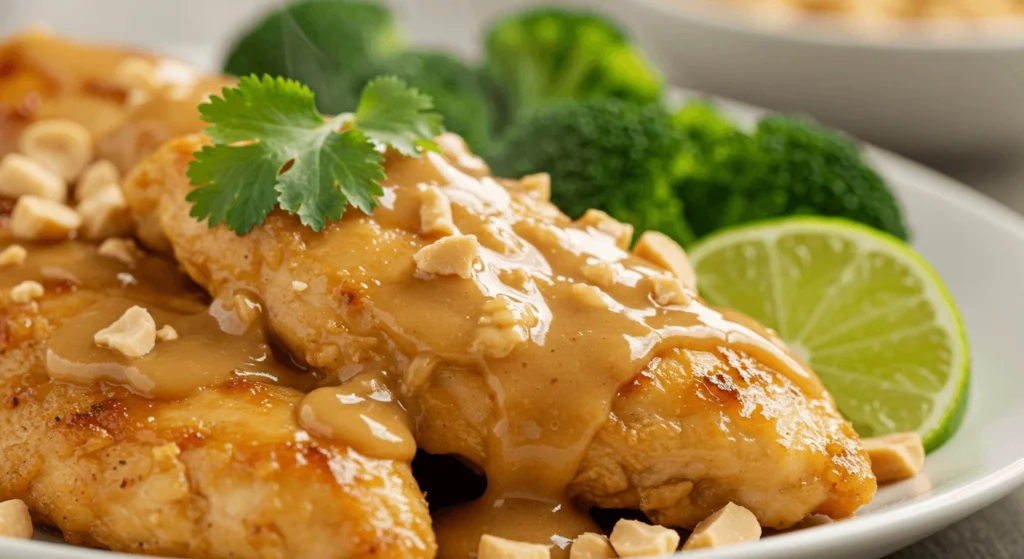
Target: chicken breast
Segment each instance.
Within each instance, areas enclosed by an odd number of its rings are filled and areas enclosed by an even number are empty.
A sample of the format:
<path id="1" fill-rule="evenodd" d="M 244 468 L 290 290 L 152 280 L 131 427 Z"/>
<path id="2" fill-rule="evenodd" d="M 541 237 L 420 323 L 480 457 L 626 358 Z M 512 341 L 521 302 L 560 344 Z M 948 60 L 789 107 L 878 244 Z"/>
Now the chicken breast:
<path id="1" fill-rule="evenodd" d="M 68 542 L 122 551 L 196 558 L 310 558 L 433 557 L 436 549 L 430 517 L 407 460 L 370 458 L 343 444 L 311 435 L 298 424 L 296 411 L 304 395 L 323 378 L 277 363 L 259 325 L 248 325 L 237 315 L 214 304 L 179 271 L 175 262 L 127 250 L 106 252 L 94 245 L 68 241 L 50 245 L 27 244 L 27 261 L 0 266 L 0 500 L 19 498 L 27 502 L 37 522 L 60 529 Z M 94 157 L 112 161 L 123 173 L 173 135 L 202 130 L 196 104 L 231 79 L 204 75 L 180 63 L 133 52 L 71 42 L 40 32 L 29 32 L 0 47 L 0 156 L 17 148 L 19 133 L 33 121 L 67 119 L 86 127 Z M 149 347 L 127 356 L 144 337 L 138 324 L 110 334 L 126 345 L 101 346 L 93 336 L 135 305 L 150 319 Z M 14 200 L 0 199 L 0 251 L 12 243 L 8 219 Z M 41 296 L 21 282 L 38 282 L 44 290 Z"/>
<path id="2" fill-rule="evenodd" d="M 255 300 L 273 333 L 298 359 L 345 382 L 368 369 L 382 371 L 414 420 L 417 442 L 426 452 L 458 455 L 487 474 L 488 492 L 478 503 L 441 515 L 436 522 L 442 557 L 466 557 L 482 532 L 545 544 L 576 536 L 590 521 L 571 511 L 573 499 L 587 506 L 640 508 L 657 522 L 689 528 L 731 500 L 751 510 L 765 527 L 786 528 L 816 512 L 844 518 L 871 499 L 876 487 L 864 449 L 815 375 L 791 355 L 772 333 L 736 313 L 709 308 L 697 298 L 681 250 L 654 236 L 633 254 L 627 251 L 633 230 L 596 211 L 573 223 L 548 202 L 545 177 L 498 183 L 456 137 L 439 138 L 448 153 L 409 160 L 389 153 L 382 205 L 370 217 L 353 210 L 318 233 L 303 228 L 294 217 L 275 211 L 262 226 L 242 238 L 223 227 L 210 228 L 188 216 L 186 166 L 204 140 L 194 136 L 173 141 L 140 166 L 124 185 L 138 220 L 155 222 L 183 268 L 216 298 Z"/>
<path id="3" fill-rule="evenodd" d="M 433 557 L 435 549 L 430 516 L 407 463 L 369 458 L 347 447 L 309 435 L 297 423 L 295 410 L 312 379 L 262 363 L 255 353 L 218 352 L 217 347 L 233 349 L 254 339 L 189 326 L 195 315 L 216 326 L 207 313 L 204 295 L 179 276 L 173 263 L 150 256 L 132 265 L 99 256 L 95 246 L 69 242 L 50 246 L 28 246 L 29 260 L 0 274 L 0 500 L 20 498 L 29 505 L 37 522 L 58 528 L 69 542 L 121 551 L 195 558 L 384 558 Z M 124 301 L 143 306 L 161 321 L 177 323 L 179 339 L 161 342 L 137 367 L 156 391 L 165 385 L 182 396 L 143 397 L 147 385 L 125 388 L 135 380 L 112 382 L 117 358 L 94 346 L 91 323 L 97 310 Z M 12 287 L 27 279 L 41 282 L 46 294 L 27 302 L 12 301 Z M 0 249 L 9 242 L 0 216 Z M 249 349 L 265 351 L 267 347 L 257 340 Z M 150 376 L 161 367 L 166 377 Z"/>

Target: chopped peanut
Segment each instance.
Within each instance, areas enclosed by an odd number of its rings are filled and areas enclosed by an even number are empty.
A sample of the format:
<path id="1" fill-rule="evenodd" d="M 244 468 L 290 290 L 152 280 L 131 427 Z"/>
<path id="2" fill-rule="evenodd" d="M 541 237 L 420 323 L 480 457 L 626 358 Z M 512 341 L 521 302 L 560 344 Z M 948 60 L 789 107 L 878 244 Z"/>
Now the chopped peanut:
<path id="1" fill-rule="evenodd" d="M 108 184 L 84 199 L 79 203 L 76 209 L 82 221 L 81 234 L 91 240 L 98 240 L 118 236 L 123 236 L 131 233 L 133 224 L 126 201 L 120 187 L 115 184 Z"/>
<path id="2" fill-rule="evenodd" d="M 419 354 L 413 358 L 406 369 L 403 379 L 403 392 L 407 393 L 411 393 L 416 391 L 427 384 L 434 372 L 441 363 L 441 359 L 432 354 Z"/>
<path id="3" fill-rule="evenodd" d="M 429 186 L 422 192 L 422 201 L 420 209 L 421 232 L 428 235 L 434 235 L 445 236 L 457 234 L 458 230 L 453 220 L 451 206 L 449 199 L 437 186 Z"/>
<path id="4" fill-rule="evenodd" d="M 121 61 L 115 69 L 112 78 L 120 85 L 127 88 L 154 89 L 159 83 L 155 63 L 147 59 L 139 57 L 129 57 Z"/>
<path id="5" fill-rule="evenodd" d="M 480 540 L 476 559 L 550 559 L 550 553 L 547 545 L 535 544 L 513 541 L 489 535 L 483 535 Z"/>
<path id="6" fill-rule="evenodd" d="M 109 238 L 102 242 L 99 246 L 97 251 L 99 255 L 117 260 L 128 265 L 134 265 L 140 260 L 145 257 L 145 253 L 139 248 L 134 239 L 128 238 Z"/>
<path id="7" fill-rule="evenodd" d="M 33 534 L 33 525 L 27 504 L 20 500 L 15 499 L 2 502 L 0 502 L 0 537 L 23 539 L 31 539 Z"/>
<path id="8" fill-rule="evenodd" d="M 574 283 L 571 288 L 571 292 L 575 298 L 586 306 L 596 308 L 608 308 L 608 304 L 603 295 L 603 293 L 598 287 L 583 283 Z"/>
<path id="9" fill-rule="evenodd" d="M 520 182 L 521 188 L 534 198 L 543 201 L 550 201 L 551 189 L 551 184 L 550 175 L 546 173 L 540 173 L 523 177 Z"/>
<path id="10" fill-rule="evenodd" d="M 790 528 L 789 530 L 795 531 L 830 524 L 834 522 L 831 518 L 823 514 L 813 514 Z"/>
<path id="11" fill-rule="evenodd" d="M 618 556 L 612 547 L 607 537 L 599 534 L 587 532 L 577 537 L 573 542 L 570 550 L 569 559 L 613 559 Z"/>
<path id="12" fill-rule="evenodd" d="M 511 354 L 516 347 L 528 340 L 530 329 L 538 323 L 534 308 L 530 304 L 514 300 L 503 294 L 485 302 L 478 323 L 481 327 L 477 330 L 472 350 L 493 358 L 504 358 Z"/>
<path id="13" fill-rule="evenodd" d="M 233 296 L 230 307 L 241 323 L 250 326 L 260 320 L 262 309 L 259 302 L 244 294 L 237 294 Z"/>
<path id="14" fill-rule="evenodd" d="M 585 264 L 581 270 L 583 276 L 589 281 L 601 287 L 607 288 L 614 284 L 616 279 L 616 271 L 615 267 L 612 263 L 603 261 L 598 261 L 591 264 Z"/>
<path id="15" fill-rule="evenodd" d="M 925 452 L 921 438 L 917 433 L 896 433 L 880 437 L 864 439 L 863 444 L 871 461 L 873 473 L 880 483 L 893 482 L 915 477 L 924 465 Z"/>
<path id="16" fill-rule="evenodd" d="M 81 226 L 81 219 L 74 210 L 58 202 L 30 195 L 20 197 L 15 204 L 11 214 L 11 230 L 15 238 L 35 240 L 52 241 L 64 239 Z"/>
<path id="17" fill-rule="evenodd" d="M 697 525 L 683 546 L 683 550 L 691 550 L 720 547 L 729 545 L 758 540 L 761 536 L 761 526 L 753 513 L 744 507 L 730 503 Z"/>
<path id="18" fill-rule="evenodd" d="M 25 304 L 41 297 L 45 294 L 45 289 L 41 284 L 35 281 L 28 280 L 20 283 L 13 287 L 10 292 L 12 301 L 19 304 Z"/>
<path id="19" fill-rule="evenodd" d="M 465 169 L 477 172 L 487 172 L 488 168 L 485 162 L 475 155 L 471 153 L 463 138 L 453 133 L 443 133 L 435 138 L 436 143 L 447 156 L 454 160 L 457 165 Z"/>
<path id="20" fill-rule="evenodd" d="M 654 300 L 657 304 L 662 306 L 673 305 L 686 305 L 691 301 L 691 297 L 686 291 L 681 280 L 673 276 L 654 276 L 650 278 L 652 289 L 652 295 Z"/>
<path id="21" fill-rule="evenodd" d="M 153 350 L 156 340 L 156 326 L 153 318 L 145 308 L 134 306 L 129 309 L 116 321 L 109 326 L 97 332 L 94 336 L 94 342 L 98 345 L 108 347 L 129 357 L 138 358 L 146 355 Z"/>
<path id="22" fill-rule="evenodd" d="M 668 270 L 678 277 L 689 289 L 696 289 L 697 283 L 695 273 L 683 249 L 672 239 L 661 233 L 653 231 L 649 231 L 642 234 L 634 249 L 635 254 L 652 262 Z"/>
<path id="23" fill-rule="evenodd" d="M 50 119 L 38 121 L 28 126 L 19 136 L 19 151 L 35 159 L 68 182 L 74 181 L 93 157 L 93 143 L 91 133 L 83 126 L 73 121 L 62 119 Z"/>
<path id="24" fill-rule="evenodd" d="M 660 526 L 654 526 L 638 521 L 622 519 L 617 522 L 609 538 L 611 545 L 620 557 L 630 557 L 664 555 L 674 553 L 679 546 L 680 536 L 676 531 Z"/>
<path id="25" fill-rule="evenodd" d="M 17 266 L 23 264 L 27 258 L 27 251 L 22 245 L 10 245 L 2 250 L 0 253 L 0 267 L 4 267 Z"/>
<path id="26" fill-rule="evenodd" d="M 83 171 L 78 180 L 75 190 L 75 198 L 80 201 L 103 188 L 110 184 L 119 184 L 121 179 L 119 170 L 111 161 L 104 159 L 95 162 L 90 165 Z"/>
<path id="27" fill-rule="evenodd" d="M 177 340 L 179 337 L 178 333 L 174 327 L 170 325 L 165 325 L 156 331 L 156 339 L 163 342 Z"/>
<path id="28" fill-rule="evenodd" d="M 632 241 L 634 230 L 632 225 L 619 222 L 606 213 L 602 211 L 594 209 L 590 209 L 576 222 L 585 227 L 591 227 L 615 239 L 617 246 L 622 249 L 628 249 Z"/>
<path id="29" fill-rule="evenodd" d="M 59 202 L 65 201 L 67 197 L 67 188 L 64 180 L 32 158 L 16 153 L 9 153 L 0 160 L 0 197 L 13 198 L 30 195 Z"/>
<path id="30" fill-rule="evenodd" d="M 478 257 L 480 246 L 476 237 L 472 235 L 455 235 L 442 238 L 420 249 L 414 256 L 419 271 L 430 274 L 445 275 L 457 275 L 463 278 L 468 278 L 472 276 L 474 264 Z"/>
<path id="31" fill-rule="evenodd" d="M 308 289 L 308 284 L 304 282 L 300 281 L 292 281 L 291 284 L 293 291 L 298 292 L 302 292 Z"/>

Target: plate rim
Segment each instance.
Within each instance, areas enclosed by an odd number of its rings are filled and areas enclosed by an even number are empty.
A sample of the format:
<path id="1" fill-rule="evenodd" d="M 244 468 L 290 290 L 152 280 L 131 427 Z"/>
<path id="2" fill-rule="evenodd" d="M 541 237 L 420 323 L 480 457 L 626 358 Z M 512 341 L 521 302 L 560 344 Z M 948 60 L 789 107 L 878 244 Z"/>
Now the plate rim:
<path id="1" fill-rule="evenodd" d="M 697 557 L 709 559 L 760 559 L 765 556 L 786 557 L 788 553 L 808 552 L 820 548 L 839 551 L 845 546 L 863 541 L 866 536 L 898 532 L 909 523 L 941 528 L 949 525 L 941 519 L 956 510 L 960 520 L 980 510 L 1024 485 L 1024 453 L 1013 462 L 985 475 L 951 487 L 941 493 L 864 516 L 857 516 L 810 530 L 796 531 L 753 542 L 720 549 L 680 552 L 665 557 Z M 893 184 L 898 195 L 905 190 L 927 191 L 929 196 L 938 196 L 981 219 L 990 219 L 993 224 L 1024 243 L 1024 217 L 1004 204 L 943 173 L 890 151 L 858 140 L 868 159 L 884 178 L 898 174 L 907 174 L 925 178 L 923 182 L 901 182 Z M 776 112 L 745 103 L 679 87 L 672 87 L 669 94 L 669 105 L 693 99 L 709 99 L 739 122 L 749 124 L 760 116 Z M 924 537 L 932 528 L 921 530 Z M 971 360 L 977 358 L 972 347 Z"/>

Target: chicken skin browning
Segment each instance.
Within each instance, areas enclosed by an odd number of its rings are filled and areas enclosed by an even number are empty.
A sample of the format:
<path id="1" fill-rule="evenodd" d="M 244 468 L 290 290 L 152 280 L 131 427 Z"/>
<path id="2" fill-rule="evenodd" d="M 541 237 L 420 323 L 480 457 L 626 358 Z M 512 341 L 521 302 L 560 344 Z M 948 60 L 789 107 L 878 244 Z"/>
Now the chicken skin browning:
<path id="1" fill-rule="evenodd" d="M 14 149 L 19 131 L 36 119 L 72 119 L 90 130 L 97 156 L 130 174 L 122 186 L 141 242 L 178 260 L 149 257 L 131 264 L 97 256 L 96 247 L 76 242 L 30 246 L 28 263 L 0 275 L 0 497 L 22 498 L 39 521 L 60 528 L 71 542 L 123 550 L 193 557 L 470 557 L 483 534 L 548 545 L 556 559 L 568 553 L 563 543 L 595 527 L 587 507 L 639 509 L 663 525 L 692 527 L 729 502 L 748 507 L 766 527 L 787 528 L 816 513 L 844 518 L 869 501 L 877 487 L 861 443 L 820 382 L 771 332 L 733 312 L 710 308 L 699 299 L 683 252 L 658 236 L 644 236 L 630 252 L 633 230 L 597 211 L 572 222 L 549 203 L 546 177 L 501 182 L 452 135 L 437 139 L 444 151 L 412 159 L 388 153 L 380 206 L 369 216 L 350 208 L 342 219 L 315 233 L 279 210 L 245 237 L 189 217 L 187 166 L 205 138 L 186 135 L 152 151 L 168 138 L 201 130 L 195 105 L 230 79 L 206 76 L 172 62 L 28 33 L 0 49 L 0 155 Z M 488 477 L 485 496 L 430 518 L 408 463 L 417 446 L 428 453 L 455 455 Z M 172 325 L 180 338 L 160 342 L 143 358 L 127 359 L 94 342 L 93 335 L 135 305 L 147 308 L 158 326 Z M 8 294 L 17 281 L 41 281 L 46 293 L 37 301 L 15 302 Z M 0 248 L 10 242 L 0 214 Z M 206 292 L 183 280 L 177 264 Z"/>
<path id="2" fill-rule="evenodd" d="M 33 243 L 18 239 L 27 251 L 26 261 L 0 264 L 0 501 L 19 498 L 29 505 L 36 523 L 59 529 L 68 542 L 120 551 L 180 557 L 270 559 L 431 558 L 436 550 L 430 515 L 407 460 L 370 458 L 343 444 L 311 435 L 298 424 L 296 408 L 322 377 L 277 364 L 258 324 L 247 328 L 242 318 L 217 306 L 168 260 L 125 251 L 113 256 L 85 242 Z M 95 159 L 106 159 L 124 172 L 172 136 L 202 130 L 196 104 L 232 79 L 205 75 L 176 62 L 119 50 L 70 42 L 34 31 L 0 46 L 0 157 L 18 148 L 19 134 L 36 120 L 71 120 L 88 130 Z M 146 309 L 160 325 L 177 328 L 146 355 L 133 360 L 94 343 L 94 335 L 135 304 Z M 0 251 L 14 244 L 9 216 L 16 200 L 0 198 Z M 13 294 L 22 282 L 38 282 L 44 291 L 40 297 Z"/>
<path id="3" fill-rule="evenodd" d="M 441 137 L 447 155 L 429 154 L 414 160 L 388 154 L 385 194 L 372 217 L 352 210 L 317 234 L 302 227 L 294 217 L 275 211 L 263 226 L 241 238 L 222 226 L 211 228 L 189 217 L 187 164 L 204 139 L 190 136 L 169 143 L 139 167 L 124 186 L 137 220 L 155 222 L 166 237 L 152 240 L 155 247 L 169 244 L 186 272 L 215 297 L 228 300 L 242 296 L 257 302 L 275 336 L 304 363 L 347 380 L 366 368 L 383 369 L 412 417 L 418 446 L 431 453 L 458 455 L 487 473 L 490 493 L 530 494 L 547 503 L 566 497 L 593 507 L 638 508 L 658 523 L 689 528 L 731 501 L 750 509 L 765 527 L 786 528 L 817 512 L 842 519 L 870 500 L 877 486 L 861 444 L 815 375 L 789 354 L 775 336 L 743 316 L 708 308 L 653 260 L 627 253 L 632 230 L 596 212 L 573 223 L 548 202 L 542 177 L 497 183 L 456 138 Z M 445 515 L 437 523 L 442 557 L 463 555 L 453 549 Z M 480 520 L 485 530 L 502 536 L 500 525 Z M 435 215 L 452 215 L 440 228 Z"/>
<path id="4" fill-rule="evenodd" d="M 80 385 L 51 381 L 52 340 L 63 328 L 95 306 L 123 296 L 156 310 L 156 302 L 174 308 L 202 308 L 196 292 L 166 278 L 175 276 L 173 264 L 154 262 L 152 272 L 165 276 L 162 281 L 146 275 L 145 271 L 96 257 L 93 245 L 66 243 L 52 247 L 29 247 L 29 260 L 15 272 L 0 277 L 0 475 L 0 500 L 20 498 L 30 506 L 37 522 L 60 529 L 68 542 L 129 552 L 200 558 L 382 558 L 433 557 L 434 546 L 428 511 L 407 463 L 367 458 L 343 446 L 312 438 L 296 424 L 295 410 L 303 391 L 230 374 L 228 381 L 174 400 L 146 398 L 114 384 L 96 382 Z M 59 260 L 84 283 L 41 279 L 47 292 L 40 300 L 16 304 L 7 295 L 10 285 Z M 153 285 L 150 292 L 120 287 L 114 274 L 134 274 L 139 283 Z M 0 223 L 0 247 L 6 245 Z M 109 281 L 93 282 L 109 274 Z"/>

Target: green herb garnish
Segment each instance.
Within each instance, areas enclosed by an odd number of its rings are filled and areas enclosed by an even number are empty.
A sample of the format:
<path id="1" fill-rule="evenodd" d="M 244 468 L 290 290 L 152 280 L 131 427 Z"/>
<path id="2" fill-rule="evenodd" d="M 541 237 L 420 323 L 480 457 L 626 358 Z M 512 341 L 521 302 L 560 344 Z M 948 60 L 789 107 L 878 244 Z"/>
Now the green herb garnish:
<path id="1" fill-rule="evenodd" d="M 367 214 L 377 206 L 376 197 L 384 193 L 378 182 L 384 179 L 383 158 L 377 146 L 387 146 L 407 156 L 418 157 L 422 149 L 437 150 L 432 138 L 443 131 L 440 115 L 434 111 L 432 99 L 394 77 L 376 78 L 365 86 L 356 112 L 326 118 L 317 111 L 313 92 L 299 82 L 282 78 L 246 76 L 234 87 L 224 89 L 221 96 L 199 106 L 201 118 L 211 124 L 206 131 L 214 144 L 198 151 L 187 172 L 192 184 L 198 186 L 186 196 L 193 205 L 190 215 L 213 226 L 222 223 L 242 236 L 263 223 L 267 215 L 278 205 L 317 232 L 330 220 L 340 219 L 349 203 Z"/>

